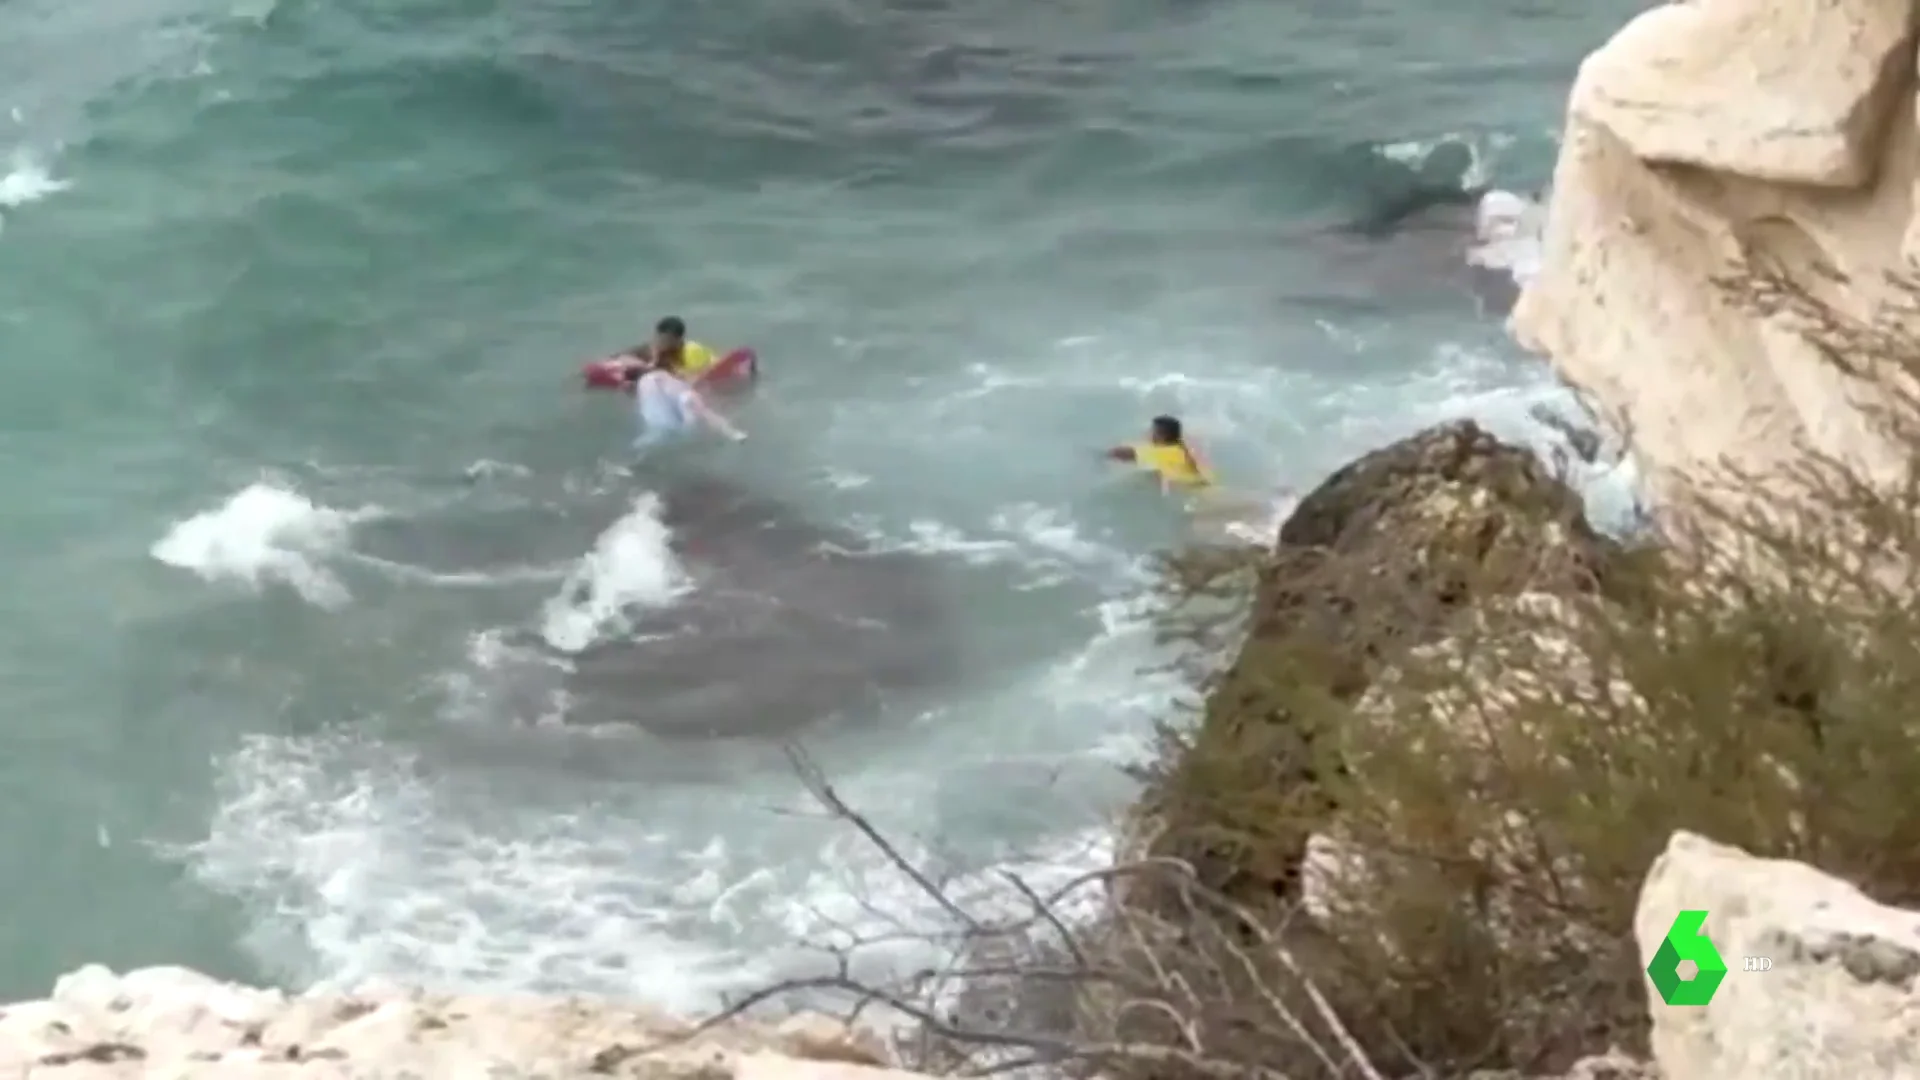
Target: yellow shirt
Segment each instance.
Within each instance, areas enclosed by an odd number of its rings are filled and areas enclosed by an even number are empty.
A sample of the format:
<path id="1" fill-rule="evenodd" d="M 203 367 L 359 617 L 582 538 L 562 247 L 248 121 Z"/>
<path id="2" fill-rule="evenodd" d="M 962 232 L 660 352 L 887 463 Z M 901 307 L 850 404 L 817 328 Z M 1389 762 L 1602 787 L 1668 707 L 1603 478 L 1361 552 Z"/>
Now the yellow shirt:
<path id="1" fill-rule="evenodd" d="M 682 371 L 689 376 L 699 375 L 715 364 L 718 358 L 713 351 L 703 344 L 690 340 L 685 340 L 682 347 Z"/>
<path id="2" fill-rule="evenodd" d="M 1202 487 L 1211 485 L 1212 480 L 1183 445 L 1142 443 L 1133 446 L 1136 462 L 1141 466 L 1156 473 L 1168 483 L 1183 486 Z"/>

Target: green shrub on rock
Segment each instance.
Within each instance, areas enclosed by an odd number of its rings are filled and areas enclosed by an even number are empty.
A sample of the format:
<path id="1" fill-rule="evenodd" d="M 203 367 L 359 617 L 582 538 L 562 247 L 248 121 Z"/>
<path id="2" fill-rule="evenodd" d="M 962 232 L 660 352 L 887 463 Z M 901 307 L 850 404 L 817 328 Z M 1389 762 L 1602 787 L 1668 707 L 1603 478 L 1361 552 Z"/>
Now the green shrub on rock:
<path id="1" fill-rule="evenodd" d="M 1292 511 L 1271 552 L 1253 554 L 1258 573 L 1238 657 L 1211 686 L 1196 730 L 1166 729 L 1161 760 L 1144 773 L 1148 788 L 1139 809 L 1159 827 L 1148 851 L 1193 863 L 1202 882 L 1234 900 L 1257 905 L 1293 895 L 1292 883 L 1306 842 L 1332 809 L 1320 769 L 1340 766 L 1315 750 L 1325 724 L 1333 722 L 1409 649 L 1445 639 L 1462 611 L 1482 597 L 1538 590 L 1590 593 L 1605 586 L 1624 549 L 1587 524 L 1579 497 L 1529 452 L 1502 443 L 1470 421 L 1439 426 L 1367 455 L 1336 472 Z M 1238 568 L 1212 552 L 1177 556 L 1171 568 L 1178 601 Z M 1174 619 L 1181 637 L 1210 631 L 1221 616 L 1216 608 L 1197 618 L 1183 605 Z"/>

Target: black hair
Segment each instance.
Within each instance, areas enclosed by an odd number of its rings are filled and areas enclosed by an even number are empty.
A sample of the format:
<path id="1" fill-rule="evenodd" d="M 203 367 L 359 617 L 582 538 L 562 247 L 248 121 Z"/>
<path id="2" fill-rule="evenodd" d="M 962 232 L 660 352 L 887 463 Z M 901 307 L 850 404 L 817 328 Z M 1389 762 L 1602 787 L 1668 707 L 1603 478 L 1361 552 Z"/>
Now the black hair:
<path id="1" fill-rule="evenodd" d="M 655 327 L 655 332 L 672 336 L 676 338 L 684 338 L 686 334 L 686 324 L 681 318 L 674 316 L 668 316 L 659 320 Z"/>
<path id="2" fill-rule="evenodd" d="M 1182 423 L 1176 418 L 1169 415 L 1155 416 L 1151 421 L 1151 429 L 1154 435 L 1172 444 L 1179 444 L 1183 442 Z"/>

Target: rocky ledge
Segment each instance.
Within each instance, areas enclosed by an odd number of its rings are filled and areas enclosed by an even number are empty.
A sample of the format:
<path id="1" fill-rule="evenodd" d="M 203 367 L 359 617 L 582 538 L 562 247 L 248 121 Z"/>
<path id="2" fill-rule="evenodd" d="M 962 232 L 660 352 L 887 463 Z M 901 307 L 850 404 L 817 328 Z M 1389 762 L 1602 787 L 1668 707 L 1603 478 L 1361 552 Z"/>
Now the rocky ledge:
<path id="1" fill-rule="evenodd" d="M 119 975 L 95 964 L 61 977 L 48 1000 L 13 1004 L 0 1009 L 0 1077 L 102 1080 L 141 1077 L 201 1080 L 354 1078 L 361 1080 L 640 1078 L 651 1080 L 906 1080 L 912 1075 L 887 1067 L 881 1047 L 826 1017 L 801 1015 L 774 1026 L 732 1022 L 706 1032 L 638 1006 L 589 1000 L 428 994 L 394 985 L 367 985 L 352 993 L 293 995 L 229 984 L 178 966 L 146 968 Z"/>

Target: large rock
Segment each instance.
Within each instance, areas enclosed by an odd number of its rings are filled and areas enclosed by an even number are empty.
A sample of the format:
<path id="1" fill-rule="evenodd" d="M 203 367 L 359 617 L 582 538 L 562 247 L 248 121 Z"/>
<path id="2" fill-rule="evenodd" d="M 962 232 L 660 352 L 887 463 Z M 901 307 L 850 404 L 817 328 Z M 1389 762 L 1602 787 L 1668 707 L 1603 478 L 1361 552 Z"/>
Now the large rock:
<path id="1" fill-rule="evenodd" d="M 1691 165 L 1754 179 L 1844 188 L 1857 186 L 1871 178 L 1892 98 L 1910 78 L 1914 60 L 1909 49 L 1914 13 L 1911 0 L 1709 0 L 1655 7 L 1634 20 L 1585 64 L 1574 92 L 1574 111 L 1615 134 L 1643 162 Z"/>
<path id="2" fill-rule="evenodd" d="M 1204 882 L 1245 903 L 1258 904 L 1293 896 L 1306 843 L 1335 810 L 1319 793 L 1318 774 L 1327 765 L 1315 751 L 1308 710 L 1320 721 L 1359 700 L 1378 677 L 1410 650 L 1446 639 L 1463 614 L 1500 596 L 1592 594 L 1608 586 L 1620 548 L 1590 527 L 1579 496 L 1529 451 L 1503 443 L 1469 420 L 1440 425 L 1363 456 L 1333 474 L 1302 500 L 1282 527 L 1261 575 L 1245 645 L 1212 694 L 1190 748 L 1153 778 L 1139 808 L 1145 850 L 1193 863 Z"/>
<path id="3" fill-rule="evenodd" d="M 1849 885 L 1801 863 L 1762 858 L 1680 831 L 1651 869 L 1641 895 L 1633 926 L 1643 961 L 1651 962 L 1680 910 L 1706 910 L 1705 932 L 1729 969 L 1708 1006 L 1667 1007 L 1649 987 L 1653 1051 L 1667 1080 L 1906 1080 L 1920 1076 L 1920 912 L 1879 905 Z M 1745 971 L 1745 957 L 1766 958 L 1769 970 Z"/>
<path id="4" fill-rule="evenodd" d="M 1332 474 L 1300 501 L 1281 528 L 1259 593 L 1252 633 L 1258 639 L 1312 637 L 1332 647 L 1353 681 L 1341 680 L 1342 695 L 1359 693 L 1384 661 L 1405 648 L 1442 638 L 1460 612 L 1490 597 L 1530 593 L 1592 593 L 1602 588 L 1618 548 L 1587 522 L 1582 498 L 1531 451 L 1502 442 L 1469 419 L 1430 428 L 1362 456 Z"/>
<path id="5" fill-rule="evenodd" d="M 1657 506 L 1672 514 L 1691 496 L 1714 493 L 1703 481 L 1725 462 L 1757 475 L 1772 497 L 1787 492 L 1795 465 L 1817 450 L 1873 480 L 1891 480 L 1907 464 L 1905 449 L 1872 423 L 1873 411 L 1889 404 L 1897 375 L 1888 371 L 1842 372 L 1781 317 L 1758 318 L 1731 302 L 1713 280 L 1754 266 L 1782 274 L 1850 319 L 1875 320 L 1900 314 L 1885 274 L 1910 266 L 1916 252 L 1913 0 L 1699 0 L 1646 10 L 1582 64 L 1571 95 L 1538 275 L 1523 293 L 1510 323 L 1521 344 L 1547 355 L 1564 378 L 1587 393 L 1604 416 L 1627 431 Z"/>
<path id="6" fill-rule="evenodd" d="M 879 1046 L 821 1017 L 800 1016 L 775 1027 L 733 1022 L 689 1039 L 689 1026 L 640 1007 L 582 1000 L 431 995 L 391 986 L 367 986 L 352 994 L 295 996 L 228 984 L 184 968 L 147 968 L 119 976 L 96 964 L 60 978 L 51 999 L 0 1008 L 0 1074 L 53 1080 L 111 1080 L 151 1077 L 173 1080 L 367 1080 L 408 1077 L 646 1078 L 650 1080 L 910 1080 L 913 1075 L 888 1068 Z"/>

